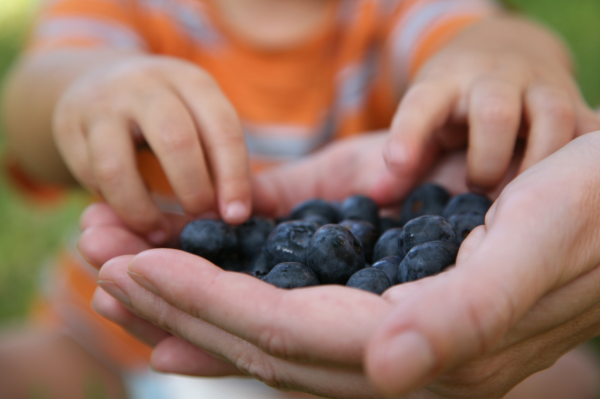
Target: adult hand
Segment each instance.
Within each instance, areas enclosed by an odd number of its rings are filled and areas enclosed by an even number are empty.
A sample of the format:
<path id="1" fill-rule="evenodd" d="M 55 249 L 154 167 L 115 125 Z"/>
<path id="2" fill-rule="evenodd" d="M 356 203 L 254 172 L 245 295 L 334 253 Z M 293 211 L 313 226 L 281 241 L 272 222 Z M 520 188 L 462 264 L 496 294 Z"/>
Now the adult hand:
<path id="1" fill-rule="evenodd" d="M 487 216 L 486 226 L 475 230 L 464 243 L 455 268 L 438 276 L 391 288 L 382 297 L 342 287 L 324 286 L 291 291 L 279 290 L 247 276 L 225 272 L 203 260 L 184 253 L 164 249 L 148 251 L 137 256 L 115 259 L 104 266 L 100 277 L 121 290 L 115 295 L 141 316 L 273 385 L 335 397 L 378 397 L 361 371 L 364 359 L 371 382 L 383 393 L 398 395 L 414 392 L 407 397 L 500 397 L 527 376 L 551 364 L 571 348 L 597 334 L 600 328 L 597 284 L 600 274 L 596 267 L 600 259 L 593 242 L 599 231 L 592 221 L 599 212 L 594 195 L 600 176 L 592 167 L 600 151 L 600 138 L 597 132 L 578 139 L 510 184 Z M 169 360 L 188 358 L 189 345 L 164 338 L 154 351 L 160 371 L 182 371 Z M 125 275 L 130 270 L 138 285 Z M 110 309 L 99 309 L 107 315 Z"/>

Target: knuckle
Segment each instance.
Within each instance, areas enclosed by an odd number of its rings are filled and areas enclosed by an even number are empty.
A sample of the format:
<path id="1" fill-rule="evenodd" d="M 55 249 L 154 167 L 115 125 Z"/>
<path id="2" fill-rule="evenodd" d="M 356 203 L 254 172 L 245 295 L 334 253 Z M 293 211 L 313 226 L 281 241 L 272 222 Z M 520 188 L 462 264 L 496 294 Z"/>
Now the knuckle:
<path id="1" fill-rule="evenodd" d="M 552 95 L 547 95 L 541 104 L 541 111 L 551 116 L 557 123 L 574 124 L 575 118 L 575 110 L 572 104 L 564 96 L 557 94 Z"/>
<path id="2" fill-rule="evenodd" d="M 289 335 L 289 330 L 284 326 L 276 322 L 270 322 L 264 324 L 257 336 L 257 346 L 270 355 L 281 358 L 291 358 L 293 354 L 292 352 L 293 344 L 291 337 Z M 277 315 L 284 311 L 285 307 L 284 302 L 286 296 L 280 296 L 273 305 L 274 307 L 273 313 L 274 317 L 273 320 L 278 320 Z"/>
<path id="3" fill-rule="evenodd" d="M 409 104 L 416 108 L 424 108 L 430 105 L 432 96 L 439 90 L 439 84 L 431 81 L 421 82 L 414 85 L 408 92 L 405 96 L 403 100 L 404 104 Z"/>
<path id="4" fill-rule="evenodd" d="M 129 225 L 136 227 L 141 231 L 144 232 L 149 230 L 158 223 L 158 218 L 155 214 L 155 210 L 150 206 L 138 205 L 136 202 L 136 206 L 132 207 L 126 208 L 126 214 L 120 215 L 127 220 Z"/>
<path id="5" fill-rule="evenodd" d="M 218 85 L 215 79 L 208 73 L 198 68 L 194 68 L 190 71 L 188 79 L 189 83 L 197 89 L 201 91 L 212 90 L 218 88 Z"/>
<path id="6" fill-rule="evenodd" d="M 271 387 L 280 389 L 285 388 L 285 384 L 281 380 L 277 369 L 265 355 L 261 353 L 253 353 L 240 356 L 235 360 L 235 366 L 241 371 Z"/>
<path id="7" fill-rule="evenodd" d="M 116 115 L 121 113 L 125 108 L 119 99 L 121 97 L 114 93 L 102 90 L 98 90 L 94 93 L 90 94 L 86 102 L 87 103 L 88 115 L 89 119 L 104 119 L 109 115 Z"/>
<path id="8" fill-rule="evenodd" d="M 231 149 L 242 147 L 245 147 L 245 138 L 241 133 L 241 129 L 239 126 L 235 126 L 231 123 L 221 123 L 221 134 L 217 135 L 208 145 L 210 148 Z"/>
<path id="9" fill-rule="evenodd" d="M 496 126 L 500 128 L 510 127 L 518 120 L 518 116 L 510 105 L 506 102 L 497 98 L 489 98 L 482 106 L 479 112 L 479 118 L 483 124 Z"/>
<path id="10" fill-rule="evenodd" d="M 171 123 L 160 129 L 159 136 L 160 144 L 165 151 L 170 152 L 180 152 L 189 150 L 196 144 L 197 140 L 194 134 L 188 128 L 176 123 Z"/>
<path id="11" fill-rule="evenodd" d="M 259 347 L 271 355 L 282 358 L 286 358 L 290 357 L 289 345 L 287 344 L 288 340 L 286 339 L 284 330 L 276 326 L 265 326 L 258 336 L 257 342 Z"/>
<path id="12" fill-rule="evenodd" d="M 478 344 L 479 355 L 487 352 L 491 347 L 505 332 L 512 323 L 514 318 L 515 308 L 513 302 L 505 289 L 497 282 L 486 284 L 481 282 L 476 286 L 471 286 L 469 290 L 471 295 L 469 300 L 465 301 L 465 312 L 466 322 L 470 327 L 470 331 L 474 332 L 474 338 Z"/>
<path id="13" fill-rule="evenodd" d="M 123 175 L 124 168 L 121 161 L 114 157 L 106 157 L 98 160 L 95 164 L 95 175 L 100 184 L 112 186 L 119 183 Z"/>
<path id="14" fill-rule="evenodd" d="M 453 394 L 459 397 L 472 398 L 500 398 L 504 396 L 509 388 L 505 381 L 511 377 L 509 374 L 514 374 L 514 367 L 510 367 L 511 363 L 502 357 L 493 357 L 489 359 L 479 360 L 471 362 L 452 372 L 449 375 L 453 382 Z"/>
<path id="15" fill-rule="evenodd" d="M 155 311 L 152 313 L 155 315 L 152 321 L 158 327 L 168 332 L 173 333 L 175 330 L 171 319 L 172 315 L 172 309 L 169 309 L 169 306 L 158 297 L 153 294 L 154 298 L 153 302 Z"/>

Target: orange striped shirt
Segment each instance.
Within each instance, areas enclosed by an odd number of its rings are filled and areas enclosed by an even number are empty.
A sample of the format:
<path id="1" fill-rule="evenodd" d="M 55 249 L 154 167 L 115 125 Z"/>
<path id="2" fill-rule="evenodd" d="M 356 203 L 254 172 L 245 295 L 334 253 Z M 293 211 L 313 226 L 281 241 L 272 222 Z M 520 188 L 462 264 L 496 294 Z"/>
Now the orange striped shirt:
<path id="1" fill-rule="evenodd" d="M 152 54 L 174 56 L 194 62 L 212 75 L 235 107 L 243 122 L 249 151 L 254 159 L 281 161 L 305 155 L 335 138 L 388 127 L 401 93 L 392 87 L 405 87 L 410 77 L 439 46 L 473 21 L 494 12 L 496 6 L 488 0 L 334 0 L 335 6 L 325 26 L 302 44 L 285 51 L 268 52 L 255 48 L 228 30 L 209 0 L 52 0 L 47 2 L 31 35 L 30 51 L 45 51 L 68 47 L 105 47 L 142 50 Z"/>

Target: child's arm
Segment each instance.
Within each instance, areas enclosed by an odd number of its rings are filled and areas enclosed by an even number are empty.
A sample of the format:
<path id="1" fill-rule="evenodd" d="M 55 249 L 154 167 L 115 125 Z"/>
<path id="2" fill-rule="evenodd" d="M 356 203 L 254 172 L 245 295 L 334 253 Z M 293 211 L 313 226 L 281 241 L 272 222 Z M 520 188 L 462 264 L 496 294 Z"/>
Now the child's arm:
<path id="1" fill-rule="evenodd" d="M 600 124 L 583 99 L 571 74 L 570 58 L 568 52 L 557 38 L 543 28 L 522 19 L 500 16 L 481 20 L 465 29 L 434 55 L 418 70 L 396 113 L 389 141 L 384 153 L 387 165 L 395 175 L 413 181 L 415 173 L 424 169 L 440 150 L 461 147 L 468 143 L 468 181 L 472 188 L 487 190 L 496 186 L 505 176 L 518 137 L 526 137 L 526 149 L 521 172 L 557 150 L 577 136 L 600 128 Z"/>
<path id="2" fill-rule="evenodd" d="M 32 177 L 45 182 L 67 185 L 76 183 L 61 156 L 52 137 L 52 118 L 56 103 L 64 91 L 77 79 L 91 69 L 118 61 L 138 56 L 134 53 L 124 53 L 111 50 L 67 51 L 63 50 L 39 55 L 34 54 L 20 60 L 7 79 L 3 94 L 2 112 L 11 153 L 18 158 L 19 165 Z"/>
<path id="3" fill-rule="evenodd" d="M 241 223 L 250 213 L 250 195 L 249 166 L 241 124 L 234 109 L 210 75 L 191 63 L 173 58 L 145 53 L 149 46 L 128 18 L 128 10 L 119 8 L 121 4 L 93 0 L 77 1 L 66 0 L 55 4 L 77 7 L 95 4 L 101 14 L 109 3 L 115 8 L 94 19 L 76 10 L 72 21 L 88 20 L 85 24 L 77 23 L 69 24 L 63 9 L 49 10 L 33 35 L 33 49 L 17 66 L 7 84 L 3 100 L 10 149 L 23 167 L 35 177 L 46 181 L 71 182 L 75 179 L 82 185 L 101 195 L 134 230 L 145 235 L 156 243 L 166 240 L 169 234 L 167 222 L 153 201 L 137 168 L 135 150 L 143 141 L 149 145 L 158 159 L 178 199 L 187 214 L 196 215 L 215 210 L 231 223 Z M 127 48 L 121 48 L 124 38 L 130 39 Z M 89 45 L 81 46 L 87 40 Z"/>

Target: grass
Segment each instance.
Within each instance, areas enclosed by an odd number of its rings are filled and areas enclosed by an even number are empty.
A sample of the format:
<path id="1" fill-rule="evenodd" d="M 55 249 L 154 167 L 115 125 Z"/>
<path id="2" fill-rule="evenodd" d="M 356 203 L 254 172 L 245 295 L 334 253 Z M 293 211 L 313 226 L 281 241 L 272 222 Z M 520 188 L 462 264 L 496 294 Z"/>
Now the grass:
<path id="1" fill-rule="evenodd" d="M 572 50 L 575 60 L 578 80 L 582 91 L 589 104 L 598 107 L 600 103 L 600 76 L 598 72 L 600 68 L 600 23 L 598 23 L 600 14 L 600 0 L 573 0 L 569 1 L 557 0 L 507 0 L 530 16 L 550 27 L 562 35 Z"/>
<path id="2" fill-rule="evenodd" d="M 78 216 L 83 208 L 85 202 L 82 196 L 75 193 L 67 196 L 63 202 L 51 208 L 42 209 L 26 201 L 12 190 L 4 177 L 0 176 L 0 322 L 21 317 L 25 314 L 35 290 L 40 267 L 57 250 L 68 231 L 75 228 Z M 594 106 L 600 105 L 600 24 L 597 17 L 600 13 L 600 2 L 596 0 L 510 0 L 510 2 L 523 12 L 550 26 L 561 34 L 572 48 L 576 61 L 579 81 L 586 99 Z M 30 17 L 32 8 L 32 0 L 0 0 L 0 81 L 22 44 L 24 27 Z M 0 153 L 3 148 L 3 139 L 0 133 Z"/>

